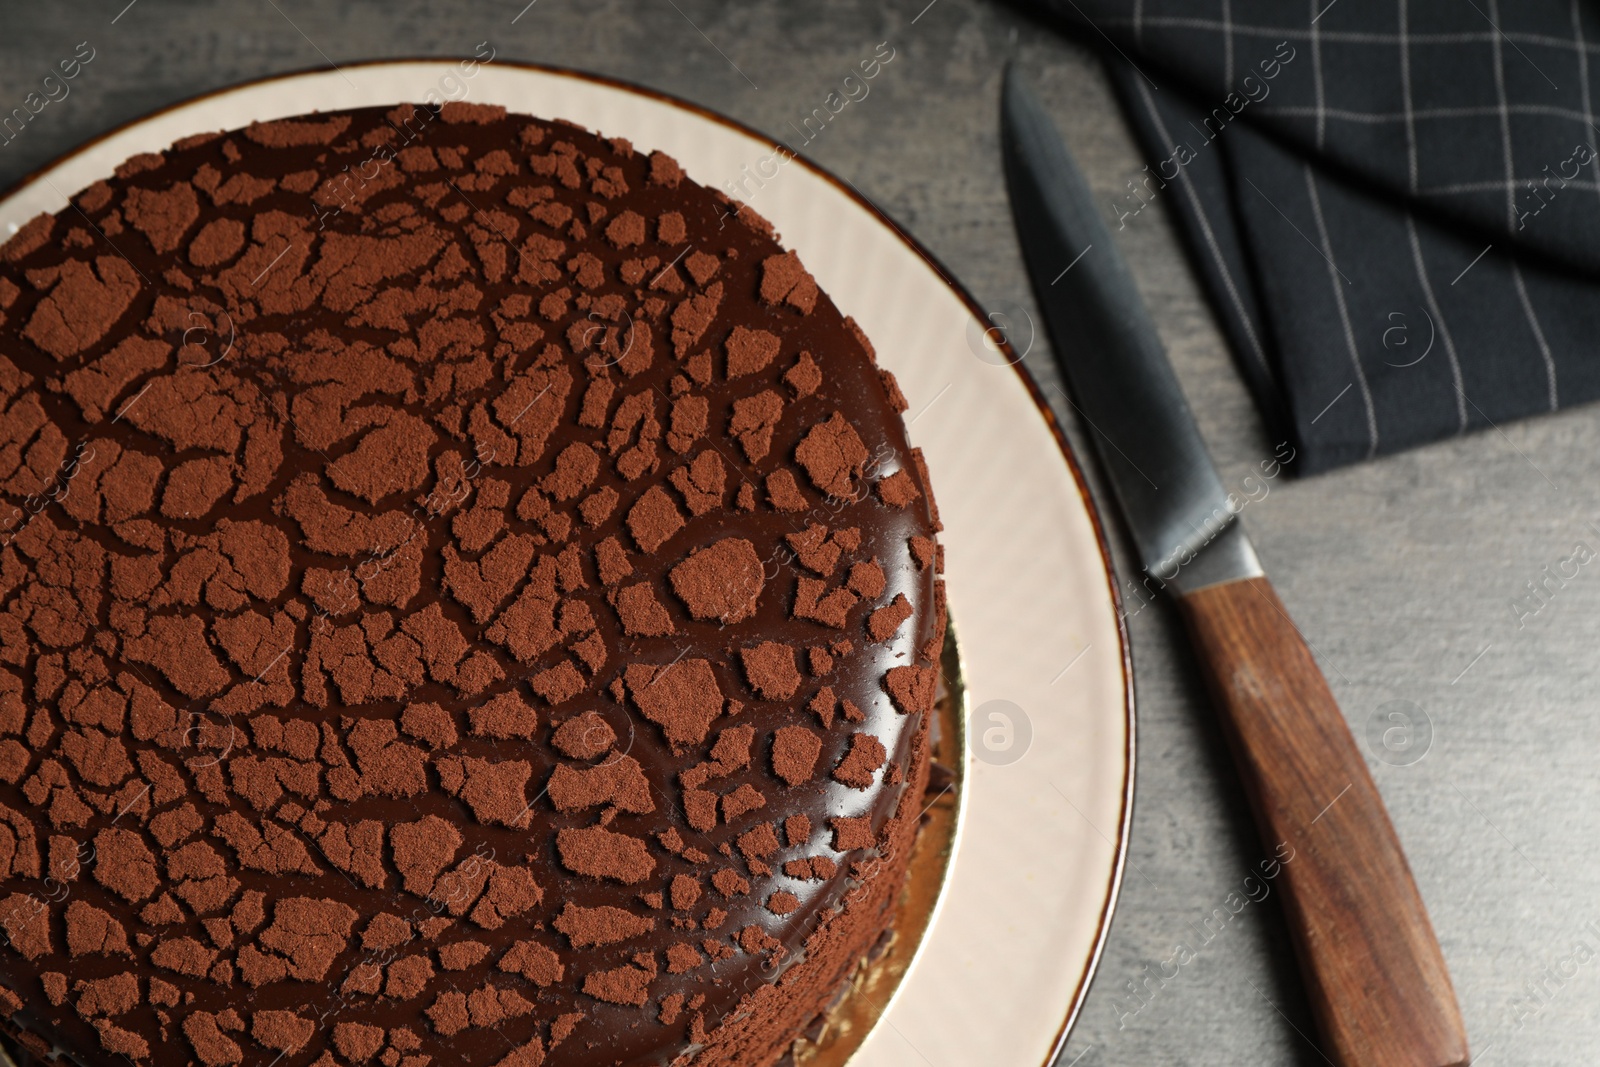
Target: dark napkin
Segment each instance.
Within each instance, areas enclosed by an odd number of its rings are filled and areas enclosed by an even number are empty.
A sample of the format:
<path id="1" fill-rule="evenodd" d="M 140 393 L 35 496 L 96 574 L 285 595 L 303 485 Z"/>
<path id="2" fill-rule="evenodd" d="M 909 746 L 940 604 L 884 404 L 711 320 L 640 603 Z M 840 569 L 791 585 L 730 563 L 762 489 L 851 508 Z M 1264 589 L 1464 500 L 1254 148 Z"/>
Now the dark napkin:
<path id="1" fill-rule="evenodd" d="M 1149 162 L 1107 207 L 1115 228 L 1151 224 L 1143 206 L 1159 199 L 1177 218 L 1241 368 L 1272 430 L 1297 442 L 1300 472 L 1311 473 L 1600 397 L 1600 74 L 1600 10 L 1587 0 L 1164 0 L 1016 0 L 1017 5 L 1102 51 Z"/>

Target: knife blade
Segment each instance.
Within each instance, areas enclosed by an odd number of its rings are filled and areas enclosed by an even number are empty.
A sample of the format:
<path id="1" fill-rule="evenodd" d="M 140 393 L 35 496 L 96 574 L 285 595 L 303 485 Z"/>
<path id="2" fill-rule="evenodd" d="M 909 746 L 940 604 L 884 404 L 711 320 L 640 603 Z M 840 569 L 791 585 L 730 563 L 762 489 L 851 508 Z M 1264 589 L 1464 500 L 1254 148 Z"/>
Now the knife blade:
<path id="1" fill-rule="evenodd" d="M 1067 339 L 1074 359 L 1062 362 L 1080 411 L 1090 428 L 1145 569 L 1162 582 L 1177 580 L 1189 564 L 1207 555 L 1204 580 L 1256 576 L 1262 573 L 1246 537 L 1219 537 L 1236 526 L 1227 493 L 1210 460 L 1153 323 L 1089 189 L 1043 109 L 1014 73 L 1007 73 L 1002 131 L 1007 176 L 1018 229 L 1051 337 Z"/>
<path id="2" fill-rule="evenodd" d="M 1340 1067 L 1459 1067 L 1470 1062 L 1465 1031 L 1437 939 L 1386 810 L 1325 677 L 1265 575 L 1211 460 L 1131 273 L 1095 204 L 1088 185 L 1045 110 L 1014 68 L 1007 68 L 1002 92 L 1001 147 L 1016 227 L 1033 287 L 1065 379 L 1146 572 L 1177 598 L 1266 849 L 1279 858 L 1285 912 L 1324 1045 L 1317 1050 Z"/>

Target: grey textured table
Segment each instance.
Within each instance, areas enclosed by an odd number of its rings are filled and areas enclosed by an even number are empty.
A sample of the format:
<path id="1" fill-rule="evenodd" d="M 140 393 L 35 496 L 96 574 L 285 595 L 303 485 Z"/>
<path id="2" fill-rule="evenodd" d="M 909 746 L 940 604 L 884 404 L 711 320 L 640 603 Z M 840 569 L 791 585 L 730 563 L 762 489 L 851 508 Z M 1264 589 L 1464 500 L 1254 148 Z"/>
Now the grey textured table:
<path id="1" fill-rule="evenodd" d="M 1286 604 L 1313 645 L 1363 745 L 1371 717 L 1404 708 L 1432 723 L 1426 755 L 1369 746 L 1369 757 L 1432 913 L 1481 1064 L 1590 1065 L 1600 1040 L 1600 926 L 1600 863 L 1588 849 L 1600 829 L 1600 695 L 1595 694 L 1600 566 L 1584 567 L 1531 616 L 1512 605 L 1581 543 L 1600 549 L 1600 489 L 1586 479 L 1600 453 L 1600 412 L 1592 408 L 1516 425 L 1304 482 L 1280 478 L 1243 515 Z M 84 39 L 96 50 L 66 99 L 50 104 L 0 152 L 0 183 L 8 184 L 63 151 L 121 122 L 203 91 L 270 73 L 389 56 L 468 53 L 487 39 L 502 57 L 582 67 L 682 95 L 782 138 L 883 40 L 896 48 L 896 60 L 808 148 L 814 158 L 851 180 L 929 247 L 989 307 L 1031 302 L 1002 187 L 995 121 L 1001 65 L 1014 57 L 1028 70 L 1108 203 L 1143 165 L 1089 52 L 982 0 L 836 0 L 823 4 L 657 0 L 640 3 L 504 0 L 469 5 L 411 0 L 333 5 L 286 0 L 241 3 L 102 0 L 6 6 L 0 42 L 0 112 L 8 112 Z M 1274 895 L 1243 910 L 1170 981 L 1147 978 L 1240 883 L 1260 852 L 1172 611 L 1157 603 L 1131 617 L 1140 711 L 1138 790 L 1129 872 L 1101 970 L 1062 1065 L 1322 1063 Z M 1158 200 L 1119 233 L 1225 478 L 1236 484 L 1272 454 Z M 1026 362 L 1042 382 L 1059 380 L 1042 339 Z M 1376 343 L 1389 322 L 1356 323 L 1364 342 Z"/>

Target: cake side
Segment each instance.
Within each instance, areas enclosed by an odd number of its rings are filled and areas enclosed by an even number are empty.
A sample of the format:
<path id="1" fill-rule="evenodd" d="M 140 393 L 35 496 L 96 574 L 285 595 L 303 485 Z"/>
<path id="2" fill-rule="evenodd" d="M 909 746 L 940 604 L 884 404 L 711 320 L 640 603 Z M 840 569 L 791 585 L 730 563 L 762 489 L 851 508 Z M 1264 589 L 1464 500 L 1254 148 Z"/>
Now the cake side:
<path id="1" fill-rule="evenodd" d="M 936 511 L 899 417 L 905 403 L 865 341 L 758 216 L 689 181 L 671 159 L 561 124 L 456 104 L 320 114 L 196 138 L 129 162 L 0 250 L 0 576 L 0 999 L 21 1041 L 145 1063 L 460 1063 L 469 1065 L 766 1064 L 778 1057 L 884 929 L 916 831 L 943 614 Z"/>
<path id="2" fill-rule="evenodd" d="M 906 777 L 907 785 L 892 816 L 879 835 L 876 855 L 860 863 L 858 883 L 844 898 L 840 910 L 820 923 L 805 941 L 806 958 L 784 973 L 779 982 L 756 984 L 698 1054 L 685 1054 L 674 1067 L 742 1067 L 747 1064 L 768 1065 L 777 1062 L 820 1015 L 824 1020 L 860 964 L 892 928 L 920 827 L 931 763 L 927 749 L 927 725 L 922 726 L 914 745 L 914 762 Z"/>

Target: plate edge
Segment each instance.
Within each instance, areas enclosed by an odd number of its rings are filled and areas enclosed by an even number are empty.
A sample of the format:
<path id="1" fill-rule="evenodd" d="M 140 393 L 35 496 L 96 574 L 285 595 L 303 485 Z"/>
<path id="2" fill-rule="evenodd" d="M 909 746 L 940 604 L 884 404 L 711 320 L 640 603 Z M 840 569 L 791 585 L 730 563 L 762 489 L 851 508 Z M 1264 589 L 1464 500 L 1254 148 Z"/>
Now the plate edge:
<path id="1" fill-rule="evenodd" d="M 1131 650 L 1122 599 L 1103 518 L 1088 486 L 1074 450 L 1041 388 L 1006 339 L 999 345 L 1014 356 L 1007 363 L 1021 380 L 1038 413 L 1046 423 L 1069 470 L 1092 527 L 1112 605 L 1119 642 L 1127 742 L 1122 805 L 1113 867 L 1091 952 L 1044 1067 L 1056 1061 L 1078 1019 L 1104 951 L 1125 874 L 1133 812 L 1137 746 L 1136 709 Z M 885 225 L 938 275 L 975 318 L 982 321 L 986 315 L 980 303 L 921 242 L 904 231 L 892 217 L 850 182 L 790 146 L 745 123 L 682 97 L 628 80 L 571 67 L 497 58 L 496 64 L 578 79 L 628 91 L 686 110 L 705 119 L 789 151 L 796 160 Z M 243 80 L 190 96 L 124 121 L 49 159 L 0 189 L 0 201 L 6 200 L 59 166 L 128 129 L 174 111 L 229 92 L 326 72 L 320 65 Z M 458 56 L 402 56 L 345 63 L 339 69 L 427 63 L 452 64 Z"/>

